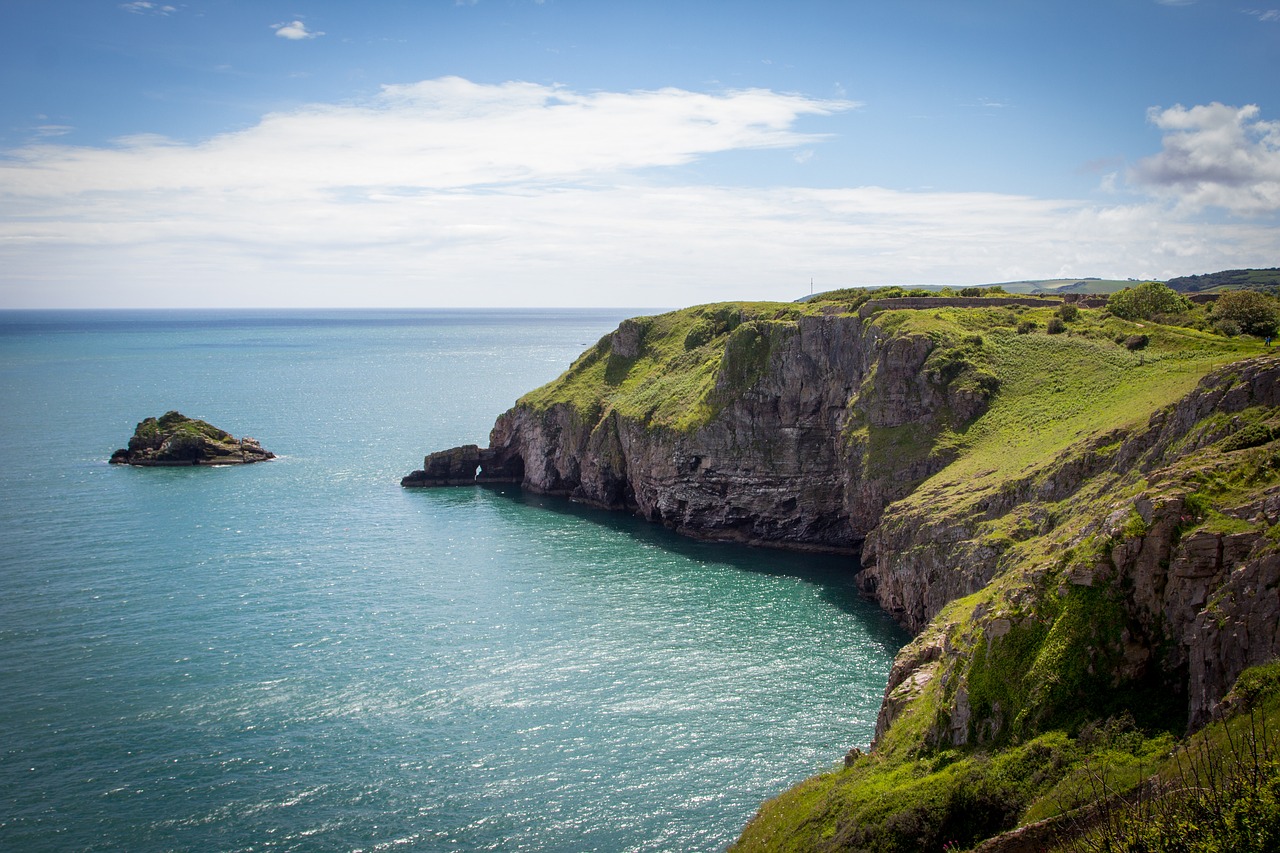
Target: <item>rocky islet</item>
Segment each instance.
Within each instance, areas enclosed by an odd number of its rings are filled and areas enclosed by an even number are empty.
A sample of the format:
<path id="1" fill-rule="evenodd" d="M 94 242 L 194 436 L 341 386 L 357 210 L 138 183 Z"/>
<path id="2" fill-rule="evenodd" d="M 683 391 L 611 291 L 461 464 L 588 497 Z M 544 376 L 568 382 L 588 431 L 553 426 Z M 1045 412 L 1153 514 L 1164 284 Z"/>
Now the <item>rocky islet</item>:
<path id="1" fill-rule="evenodd" d="M 250 437 L 236 438 L 229 433 L 202 420 L 188 417 L 176 411 L 170 411 L 158 418 L 150 417 L 138 423 L 127 447 L 116 450 L 109 459 L 111 463 L 146 467 L 175 466 L 201 466 L 251 464 L 275 458 L 275 454 L 265 450 L 257 440 Z"/>

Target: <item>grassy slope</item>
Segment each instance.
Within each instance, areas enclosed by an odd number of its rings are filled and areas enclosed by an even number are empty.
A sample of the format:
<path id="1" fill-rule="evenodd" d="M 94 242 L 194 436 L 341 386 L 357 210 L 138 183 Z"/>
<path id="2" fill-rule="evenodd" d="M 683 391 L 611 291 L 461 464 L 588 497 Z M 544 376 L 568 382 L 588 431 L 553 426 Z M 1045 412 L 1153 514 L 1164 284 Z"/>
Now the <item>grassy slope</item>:
<path id="1" fill-rule="evenodd" d="M 963 850 L 986 833 L 985 827 L 1020 817 L 1023 824 L 1052 818 L 1037 848 L 1066 853 L 1078 851 L 1273 851 L 1280 840 L 1280 665 L 1272 664 L 1245 671 L 1238 680 L 1232 713 L 1178 744 L 1170 734 L 1147 735 L 1122 716 L 1088 727 L 1073 738 L 1058 729 L 992 753 L 941 751 L 903 761 L 876 755 L 861 756 L 844 769 L 810 779 L 766 805 L 733 850 L 793 851 L 866 849 L 889 853 L 925 850 Z"/>
<path id="2" fill-rule="evenodd" d="M 627 322 L 638 325 L 642 343 L 638 356 L 622 359 L 613 351 L 610 334 L 585 353 L 558 379 L 521 397 L 519 404 L 542 410 L 554 404 L 569 404 L 592 424 L 613 410 L 654 428 L 692 431 L 713 418 L 727 395 L 751 383 L 776 338 L 795 331 L 798 317 L 820 313 L 818 304 L 744 302 L 698 306 Z"/>
<path id="3" fill-rule="evenodd" d="M 1098 521 L 1117 498 L 1136 495 L 1145 482 L 1104 480 L 1090 484 L 1066 505 L 1047 508 L 1056 518 L 1048 532 L 1018 511 L 984 522 L 984 535 L 1003 541 L 1002 574 L 983 591 L 949 605 L 927 632 L 941 632 L 963 671 L 929 682 L 872 755 L 806 782 L 765 805 L 740 842 L 742 849 L 803 850 L 832 847 L 886 850 L 940 849 L 945 842 L 969 843 L 1015 823 L 1053 816 L 1072 806 L 1088 768 L 1105 761 L 1117 785 L 1136 784 L 1175 741 L 1173 733 L 1150 723 L 1164 709 L 1148 684 L 1114 690 L 1104 675 L 1120 662 L 1099 649 L 1099 636 L 1120 630 L 1116 603 L 1099 590 L 1075 587 L 1056 593 L 1061 573 L 1090 562 L 1107 543 L 1095 534 Z M 986 414 L 963 429 L 928 438 L 955 461 L 917 489 L 898 509 L 965 517 L 1013 479 L 1031 477 L 1050 462 L 1089 450 L 1103 453 L 1113 432 L 1145 423 L 1153 411 L 1184 396 L 1211 368 L 1264 351 L 1259 341 L 1118 320 L 1101 311 L 1084 310 L 1062 335 L 1045 333 L 1055 309 L 983 307 L 881 312 L 874 319 L 883 334 L 926 334 L 935 341 L 934 368 L 950 365 L 966 376 L 995 376 L 1000 389 Z M 795 330 L 795 320 L 823 309 L 821 297 L 806 304 L 744 303 L 703 306 L 637 320 L 643 344 L 634 358 L 619 358 L 608 335 L 558 379 L 520 400 L 534 409 L 569 403 L 591 423 L 613 410 L 659 429 L 693 430 L 712 419 L 727 396 L 749 387 L 774 341 Z M 974 709 L 1005 708 L 1011 720 L 1002 738 L 981 748 L 938 749 L 926 743 L 961 674 L 966 678 Z M 974 627 L 974 611 L 1006 613 L 1015 627 L 986 647 Z M 1257 487 L 1245 477 L 1218 487 L 1218 499 Z M 868 443 L 873 452 L 900 453 L 893 434 Z M 1118 342 L 1142 333 L 1151 341 L 1135 352 Z M 862 297 L 843 293 L 835 297 L 852 311 Z M 1097 726 L 1103 716 L 1126 721 Z M 1018 334 L 1030 322 L 1035 331 Z"/>
<path id="4" fill-rule="evenodd" d="M 1100 480 L 1049 513 L 1059 515 L 1047 534 L 1017 511 L 985 523 L 986 535 L 1005 537 L 1009 548 L 1000 558 L 1005 572 L 983 591 L 949 605 L 929 629 L 947 635 L 945 645 L 965 668 L 929 682 L 873 754 L 849 768 L 814 778 L 765 805 L 739 844 L 743 850 L 874 849 L 939 849 L 948 841 L 964 846 L 1006 826 L 1050 816 L 1068 808 L 1071 774 L 1105 760 L 1118 785 L 1135 784 L 1172 744 L 1173 733 L 1158 724 L 1168 711 L 1161 685 L 1131 684 L 1115 690 L 1106 674 L 1122 663 L 1103 648 L 1099 638 L 1125 630 L 1118 605 L 1103 590 L 1070 586 L 1058 594 L 1060 573 L 1091 561 L 1106 544 L 1090 532 L 1118 497 L 1136 494 L 1146 483 L 1136 478 L 1129 481 Z M 894 509 L 960 517 L 977 514 L 979 505 L 1015 477 L 1027 477 L 1038 467 L 1105 442 L 1115 430 L 1141 425 L 1155 409 L 1183 397 L 1211 368 L 1263 351 L 1258 343 L 1148 324 L 1140 326 L 1086 310 L 1064 335 L 1017 334 L 1015 326 L 1031 319 L 1043 329 L 1053 313 L 1047 309 L 982 309 L 888 312 L 878 318 L 883 327 L 931 335 L 944 347 L 980 334 L 984 341 L 973 357 L 1000 379 L 1000 392 L 987 414 L 961 433 L 941 437 L 959 456 Z M 926 744 L 962 674 L 975 712 L 1001 707 L 1010 718 L 1003 737 L 981 749 L 936 749 Z M 974 612 L 1002 612 L 1014 627 L 990 645 L 974 628 Z M 1109 715 L 1132 721 L 1104 738 L 1089 727 Z M 1144 332 L 1152 341 L 1144 351 L 1132 352 L 1114 340 Z M 1263 484 L 1238 476 L 1233 497 Z M 1232 485 L 1219 489 L 1225 501 Z"/>
<path id="5" fill-rule="evenodd" d="M 1258 340 L 1230 339 L 1186 329 L 1128 322 L 1086 309 L 1064 334 L 1048 335 L 1043 332 L 1053 315 L 1052 308 L 1023 310 L 987 309 L 892 312 L 879 321 L 903 332 L 923 332 L 945 341 L 976 333 L 984 336 L 983 365 L 1000 379 L 1000 392 L 988 413 L 959 435 L 946 438 L 963 452 L 952 465 L 921 487 L 910 500 L 933 503 L 961 493 L 975 498 L 1015 475 L 1027 473 L 1081 443 L 1087 443 L 1112 431 L 1145 422 L 1153 411 L 1182 397 L 1212 368 L 1265 350 Z M 1115 339 L 1146 333 L 1152 342 L 1141 351 L 1130 351 Z M 1017 334 L 1015 327 L 1026 321 L 1037 322 L 1037 332 Z"/>

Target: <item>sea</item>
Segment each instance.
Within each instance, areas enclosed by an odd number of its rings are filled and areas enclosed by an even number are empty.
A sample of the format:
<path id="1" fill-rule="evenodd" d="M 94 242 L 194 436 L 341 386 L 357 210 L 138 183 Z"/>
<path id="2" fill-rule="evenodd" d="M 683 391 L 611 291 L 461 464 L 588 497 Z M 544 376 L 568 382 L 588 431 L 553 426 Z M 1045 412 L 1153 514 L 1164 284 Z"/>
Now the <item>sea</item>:
<path id="1" fill-rule="evenodd" d="M 711 851 L 728 846 L 763 801 L 869 743 L 892 657 L 908 638 L 852 587 L 852 560 L 694 541 L 627 515 L 522 493 L 516 486 L 406 490 L 398 482 L 432 450 L 486 441 L 494 419 L 523 393 L 553 379 L 632 310 L 361 310 L 125 311 L 0 311 L 0 851 Z M 279 458 L 262 464 L 208 468 L 134 468 L 106 464 L 142 419 L 171 409 L 258 440 Z"/>

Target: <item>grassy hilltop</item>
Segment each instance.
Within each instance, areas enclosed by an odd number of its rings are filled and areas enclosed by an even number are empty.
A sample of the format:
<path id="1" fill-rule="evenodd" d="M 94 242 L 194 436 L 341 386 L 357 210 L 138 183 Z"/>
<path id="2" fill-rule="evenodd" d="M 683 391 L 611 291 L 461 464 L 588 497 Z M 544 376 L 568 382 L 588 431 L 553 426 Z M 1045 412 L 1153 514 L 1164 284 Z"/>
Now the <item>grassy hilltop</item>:
<path id="1" fill-rule="evenodd" d="M 752 388 L 805 317 L 861 315 L 866 341 L 928 340 L 923 372 L 936 387 L 984 399 L 976 417 L 943 417 L 929 428 L 877 426 L 850 409 L 843 436 L 869 469 L 895 470 L 905 460 L 931 460 L 930 473 L 887 509 L 873 540 L 902 564 L 930 567 L 931 583 L 946 587 L 948 572 L 975 572 L 985 580 L 977 592 L 956 597 L 928 620 L 898 660 L 874 749 L 764 804 L 735 847 L 742 850 L 967 850 L 1017 827 L 1029 827 L 1025 848 L 992 841 L 984 850 L 1273 850 L 1280 839 L 1279 669 L 1246 670 L 1222 721 L 1188 739 L 1188 696 L 1197 671 L 1173 636 L 1160 638 L 1161 617 L 1141 610 L 1143 571 L 1183 559 L 1188 543 L 1210 543 L 1264 563 L 1280 550 L 1280 520 L 1263 508 L 1280 490 L 1280 407 L 1241 404 L 1230 413 L 1186 404 L 1209 386 L 1231 389 L 1236 363 L 1267 370 L 1270 349 L 1220 309 L 1176 300 L 1150 316 L 1120 306 L 1079 308 L 1059 300 L 966 300 L 900 308 L 883 300 L 907 293 L 841 290 L 798 303 L 732 303 L 697 307 L 628 322 L 585 354 L 559 379 L 523 397 L 520 405 L 539 412 L 568 405 L 588 428 L 616 414 L 656 430 L 691 436 Z M 1274 588 L 1256 586 L 1219 594 L 1277 596 Z"/>

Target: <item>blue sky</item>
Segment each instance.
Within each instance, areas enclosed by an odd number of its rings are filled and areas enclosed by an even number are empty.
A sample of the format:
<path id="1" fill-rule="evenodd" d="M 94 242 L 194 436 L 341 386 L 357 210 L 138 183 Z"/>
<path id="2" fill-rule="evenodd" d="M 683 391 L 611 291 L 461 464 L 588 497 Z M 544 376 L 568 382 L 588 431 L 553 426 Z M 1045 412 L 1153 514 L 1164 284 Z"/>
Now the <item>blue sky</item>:
<path id="1" fill-rule="evenodd" d="M 93 2 L 4 0 L 0 16 L 0 307 L 680 305 L 737 298 L 792 299 L 816 288 L 886 284 L 963 284 L 1065 276 L 1160 278 L 1280 262 L 1280 8 L 1206 0 L 799 2 L 680 3 L 499 0 Z"/>

